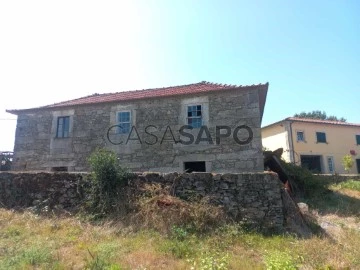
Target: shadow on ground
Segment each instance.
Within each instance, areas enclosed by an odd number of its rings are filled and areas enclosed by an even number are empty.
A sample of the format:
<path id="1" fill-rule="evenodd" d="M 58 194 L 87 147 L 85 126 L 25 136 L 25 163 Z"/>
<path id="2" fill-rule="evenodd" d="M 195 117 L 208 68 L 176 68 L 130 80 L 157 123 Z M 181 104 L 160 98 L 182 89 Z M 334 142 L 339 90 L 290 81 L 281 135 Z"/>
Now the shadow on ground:
<path id="1" fill-rule="evenodd" d="M 360 217 L 360 199 L 346 194 L 346 190 L 341 192 L 338 190 L 333 190 L 329 188 L 330 184 L 326 183 L 324 185 L 320 185 L 316 187 L 316 189 L 309 192 L 308 196 L 305 197 L 305 201 L 311 209 L 315 209 L 322 215 L 331 214 L 335 214 L 341 217 Z"/>

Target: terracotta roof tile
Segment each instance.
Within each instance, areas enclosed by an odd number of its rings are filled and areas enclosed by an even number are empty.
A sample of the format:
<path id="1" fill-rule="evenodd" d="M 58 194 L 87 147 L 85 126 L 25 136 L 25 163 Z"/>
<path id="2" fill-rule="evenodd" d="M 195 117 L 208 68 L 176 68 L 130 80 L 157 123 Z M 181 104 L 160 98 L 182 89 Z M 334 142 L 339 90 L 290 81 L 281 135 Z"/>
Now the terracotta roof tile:
<path id="1" fill-rule="evenodd" d="M 302 118 L 296 117 L 289 117 L 285 119 L 268 125 L 261 128 L 266 128 L 276 124 L 283 123 L 281 122 L 287 121 L 302 122 L 306 123 L 325 124 L 338 125 L 347 126 L 360 127 L 360 124 L 355 123 L 351 123 L 338 121 L 322 120 L 318 119 Z"/>
<path id="2" fill-rule="evenodd" d="M 352 126 L 360 126 L 360 124 L 337 121 L 324 120 L 316 119 L 303 118 L 295 117 L 289 117 L 285 119 L 288 120 L 300 122 L 316 123 L 327 124 L 339 125 Z"/>
<path id="3" fill-rule="evenodd" d="M 264 84 L 252 85 L 245 86 L 239 85 L 232 85 L 212 83 L 204 81 L 198 83 L 192 84 L 169 87 L 150 89 L 130 91 L 112 93 L 100 94 L 95 94 L 76 99 L 70 100 L 49 105 L 30 109 L 18 110 L 6 110 L 10 113 L 16 114 L 30 110 L 48 109 L 53 108 L 74 106 L 79 105 L 103 103 L 133 100 L 151 98 L 174 96 L 178 95 L 197 94 L 201 93 L 218 91 L 234 89 L 248 89 L 250 88 L 268 90 L 268 83 Z"/>

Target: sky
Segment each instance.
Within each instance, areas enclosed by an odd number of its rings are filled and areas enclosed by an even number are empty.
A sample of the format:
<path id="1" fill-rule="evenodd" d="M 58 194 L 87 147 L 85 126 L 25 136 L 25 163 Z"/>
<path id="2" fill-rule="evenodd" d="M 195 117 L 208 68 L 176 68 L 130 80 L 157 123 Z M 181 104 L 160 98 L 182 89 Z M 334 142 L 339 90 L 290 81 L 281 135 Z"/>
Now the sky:
<path id="1" fill-rule="evenodd" d="M 360 124 L 360 0 L 339 1 L 295 1 L 281 1 L 277 0 L 259 1 L 202 0 L 130 1 L 47 1 L 13 1 L 0 0 L 0 151 L 13 151 L 16 123 L 16 116 L 5 112 L 6 109 L 19 109 L 40 106 L 93 94 L 161 87 L 195 83 L 202 81 L 241 85 L 264 83 L 269 82 L 269 88 L 262 125 L 266 125 L 303 111 L 322 110 L 328 114 L 346 118 L 349 122 Z"/>

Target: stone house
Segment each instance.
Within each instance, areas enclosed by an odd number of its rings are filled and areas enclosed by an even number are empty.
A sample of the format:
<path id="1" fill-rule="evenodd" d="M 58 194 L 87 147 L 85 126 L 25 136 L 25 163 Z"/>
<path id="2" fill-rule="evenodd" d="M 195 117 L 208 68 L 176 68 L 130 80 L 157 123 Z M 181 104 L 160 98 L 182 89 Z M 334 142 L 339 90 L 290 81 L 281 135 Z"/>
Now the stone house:
<path id="1" fill-rule="evenodd" d="M 93 95 L 36 108 L 6 111 L 18 116 L 14 151 L 13 170 L 81 171 L 89 170 L 87 159 L 96 148 L 104 148 L 115 151 L 118 155 L 120 163 L 138 172 L 146 171 L 169 172 L 176 171 L 239 172 L 259 172 L 263 170 L 261 123 L 269 83 L 249 86 L 243 86 L 216 84 L 203 81 L 199 83 L 171 87 Z"/>

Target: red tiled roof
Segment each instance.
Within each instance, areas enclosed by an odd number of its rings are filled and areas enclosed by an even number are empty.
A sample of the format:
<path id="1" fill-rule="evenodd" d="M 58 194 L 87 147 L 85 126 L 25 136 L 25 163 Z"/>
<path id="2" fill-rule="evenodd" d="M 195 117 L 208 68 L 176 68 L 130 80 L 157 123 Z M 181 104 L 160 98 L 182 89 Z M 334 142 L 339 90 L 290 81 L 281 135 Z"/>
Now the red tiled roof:
<path id="1" fill-rule="evenodd" d="M 351 126 L 359 126 L 360 128 L 360 124 L 352 123 L 343 122 L 339 121 L 324 120 L 316 119 L 302 118 L 296 117 L 289 117 L 284 120 L 287 120 L 301 122 L 315 123 L 328 124 L 338 125 Z"/>
<path id="2" fill-rule="evenodd" d="M 292 117 L 288 117 L 283 120 L 273 123 L 263 127 L 261 128 L 266 128 L 274 125 L 279 124 L 285 121 L 303 122 L 306 123 L 325 124 L 337 125 L 348 126 L 360 127 L 360 124 L 352 123 L 337 121 L 324 120 L 307 118 Z"/>
<path id="3" fill-rule="evenodd" d="M 192 84 L 169 87 L 150 89 L 121 92 L 102 94 L 95 94 L 76 99 L 70 100 L 49 105 L 36 108 L 20 110 L 6 110 L 10 113 L 17 114 L 31 110 L 48 109 L 53 108 L 74 106 L 79 105 L 103 103 L 133 100 L 151 98 L 163 97 L 181 95 L 194 94 L 218 91 L 224 90 L 237 89 L 261 89 L 267 91 L 268 87 L 268 83 L 264 84 L 253 85 L 245 86 L 239 85 L 235 85 L 219 84 L 202 81 L 203 82 Z M 265 97 L 266 99 L 266 92 Z"/>

